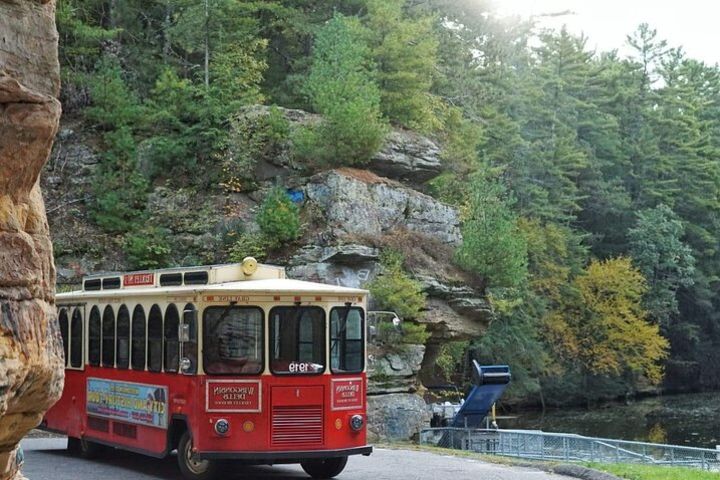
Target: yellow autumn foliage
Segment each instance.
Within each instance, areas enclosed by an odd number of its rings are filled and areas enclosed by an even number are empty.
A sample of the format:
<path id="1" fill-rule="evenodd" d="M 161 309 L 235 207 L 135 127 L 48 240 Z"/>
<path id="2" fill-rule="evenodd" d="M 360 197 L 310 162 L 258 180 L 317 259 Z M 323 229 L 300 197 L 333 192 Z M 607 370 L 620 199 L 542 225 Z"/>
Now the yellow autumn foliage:
<path id="1" fill-rule="evenodd" d="M 667 356 L 668 342 L 660 333 L 659 326 L 647 321 L 647 314 L 642 305 L 642 299 L 648 287 L 641 273 L 633 267 L 629 258 L 620 257 L 603 261 L 592 261 L 581 275 L 575 278 L 572 285 L 575 296 L 568 296 L 560 308 L 550 313 L 545 320 L 545 334 L 549 344 L 554 346 L 559 357 L 577 364 L 586 374 L 618 376 L 627 371 L 642 375 L 653 383 L 660 383 L 663 373 L 660 361 Z"/>

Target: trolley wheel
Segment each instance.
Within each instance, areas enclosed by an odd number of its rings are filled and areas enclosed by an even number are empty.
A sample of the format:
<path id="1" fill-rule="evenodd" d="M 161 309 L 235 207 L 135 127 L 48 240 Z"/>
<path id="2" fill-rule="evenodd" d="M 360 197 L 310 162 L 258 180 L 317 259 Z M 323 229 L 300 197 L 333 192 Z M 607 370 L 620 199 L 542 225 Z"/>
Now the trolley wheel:
<path id="1" fill-rule="evenodd" d="M 344 469 L 347 463 L 348 457 L 344 456 L 345 457 L 340 457 L 315 460 L 310 460 L 301 462 L 301 466 L 306 473 L 315 479 L 328 479 L 339 475 Z"/>
<path id="2" fill-rule="evenodd" d="M 209 480 L 214 478 L 218 470 L 218 463 L 210 460 L 203 460 L 197 459 L 192 451 L 193 446 L 192 441 L 192 437 L 189 431 L 185 431 L 181 437 L 178 445 L 177 452 L 178 465 L 181 472 L 184 477 L 189 480 Z"/>
<path id="3" fill-rule="evenodd" d="M 71 454 L 75 455 L 79 454 L 80 450 L 80 439 L 78 438 L 72 437 L 68 437 L 67 440 L 67 451 Z"/>
<path id="4" fill-rule="evenodd" d="M 86 439 L 85 438 L 75 439 L 77 442 L 77 452 L 80 457 L 87 459 L 92 459 L 96 458 L 101 455 L 104 450 L 104 446 Z M 69 440 L 68 445 L 69 449 L 71 443 Z"/>

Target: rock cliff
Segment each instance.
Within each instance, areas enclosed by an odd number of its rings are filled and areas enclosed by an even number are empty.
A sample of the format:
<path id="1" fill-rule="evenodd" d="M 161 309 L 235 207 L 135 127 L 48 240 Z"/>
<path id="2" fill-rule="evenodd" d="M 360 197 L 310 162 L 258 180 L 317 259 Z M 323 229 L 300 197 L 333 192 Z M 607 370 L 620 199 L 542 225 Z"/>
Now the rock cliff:
<path id="1" fill-rule="evenodd" d="M 40 422 L 44 413 L 60 395 L 64 376 L 62 351 L 53 304 L 55 276 L 50 238 L 38 179 L 42 168 L 48 157 L 57 128 L 61 110 L 57 97 L 59 88 L 59 70 L 57 58 L 57 35 L 54 22 L 54 1 L 0 1 L 0 479 L 23 477 L 16 471 L 14 450 L 21 438 Z"/>

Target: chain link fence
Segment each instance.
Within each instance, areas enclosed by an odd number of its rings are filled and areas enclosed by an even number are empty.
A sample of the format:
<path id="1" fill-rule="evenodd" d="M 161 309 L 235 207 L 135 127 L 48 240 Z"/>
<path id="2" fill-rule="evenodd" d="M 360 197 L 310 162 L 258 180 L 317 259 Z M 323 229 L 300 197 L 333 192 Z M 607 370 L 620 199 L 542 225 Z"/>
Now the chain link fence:
<path id="1" fill-rule="evenodd" d="M 452 428 L 428 428 L 420 432 L 420 443 L 442 447 L 474 451 L 479 453 L 514 457 L 532 460 L 546 460 L 572 462 L 627 463 L 680 466 L 720 472 L 720 451 L 709 449 L 608 439 L 588 437 L 572 434 L 547 433 L 538 431 Z"/>

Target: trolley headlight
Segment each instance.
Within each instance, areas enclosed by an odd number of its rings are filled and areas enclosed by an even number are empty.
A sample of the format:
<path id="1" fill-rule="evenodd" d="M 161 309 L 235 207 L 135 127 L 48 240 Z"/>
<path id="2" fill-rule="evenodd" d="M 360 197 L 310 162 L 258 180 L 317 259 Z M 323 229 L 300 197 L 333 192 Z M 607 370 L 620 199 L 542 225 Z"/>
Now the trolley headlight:
<path id="1" fill-rule="evenodd" d="M 229 422 L 225 419 L 221 419 L 217 420 L 214 427 L 217 434 L 222 436 L 226 435 L 229 431 L 230 426 Z"/>
<path id="2" fill-rule="evenodd" d="M 363 428 L 364 424 L 364 419 L 362 415 L 353 415 L 350 420 L 350 425 L 351 429 L 355 431 L 359 431 Z"/>

